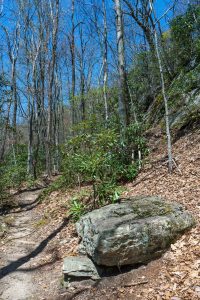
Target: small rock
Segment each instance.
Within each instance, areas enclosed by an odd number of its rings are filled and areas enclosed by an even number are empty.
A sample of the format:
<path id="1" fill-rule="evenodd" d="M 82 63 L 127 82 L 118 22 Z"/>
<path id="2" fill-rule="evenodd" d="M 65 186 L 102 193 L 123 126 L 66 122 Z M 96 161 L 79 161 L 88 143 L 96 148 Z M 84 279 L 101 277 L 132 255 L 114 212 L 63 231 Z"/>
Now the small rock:
<path id="1" fill-rule="evenodd" d="M 6 224 L 2 222 L 0 225 L 0 238 L 2 238 L 5 234 L 7 230 L 8 229 Z"/>
<path id="2" fill-rule="evenodd" d="M 95 266 L 91 260 L 88 257 L 84 256 L 72 256 L 70 257 L 66 257 L 64 260 L 63 267 L 64 281 L 66 282 L 79 281 L 87 279 L 97 280 L 100 279 L 99 275 Z"/>
<path id="3" fill-rule="evenodd" d="M 195 286 L 195 292 L 199 293 L 200 295 L 200 286 Z"/>

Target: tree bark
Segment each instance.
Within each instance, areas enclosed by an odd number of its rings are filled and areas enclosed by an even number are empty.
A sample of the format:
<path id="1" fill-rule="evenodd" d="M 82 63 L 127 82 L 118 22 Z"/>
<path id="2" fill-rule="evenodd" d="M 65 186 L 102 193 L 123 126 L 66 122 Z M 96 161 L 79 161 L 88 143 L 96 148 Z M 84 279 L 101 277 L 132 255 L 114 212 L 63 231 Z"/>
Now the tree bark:
<path id="1" fill-rule="evenodd" d="M 109 116 L 108 113 L 108 107 L 107 90 L 108 72 L 108 65 L 107 61 L 108 51 L 107 31 L 107 17 L 106 13 L 105 0 L 102 0 L 103 16 L 104 31 L 103 36 L 103 43 L 104 47 L 103 52 L 103 88 L 104 102 L 105 114 L 105 118 L 106 124 L 107 124 Z"/>
<path id="2" fill-rule="evenodd" d="M 49 61 L 49 79 L 48 96 L 48 100 L 47 121 L 47 127 L 46 146 L 46 171 L 49 177 L 51 177 L 52 169 L 52 150 L 53 142 L 52 138 L 53 130 L 52 132 L 53 120 L 53 92 L 54 76 L 56 60 L 57 52 L 56 54 L 57 46 L 58 22 L 59 20 L 59 0 L 56 0 L 56 9 L 55 16 L 53 16 L 52 6 L 51 8 L 50 6 L 51 14 L 51 19 L 53 27 L 52 38 L 52 46 L 51 61 Z M 50 3 L 51 7 L 52 3 Z"/>
<path id="3" fill-rule="evenodd" d="M 119 114 L 121 125 L 124 128 L 128 126 L 129 124 L 129 96 L 128 89 L 126 72 L 125 65 L 125 61 L 124 40 L 124 35 L 123 24 L 122 13 L 121 9 L 120 0 L 115 0 L 116 23 L 117 37 L 118 62 L 119 76 Z"/>
<path id="4" fill-rule="evenodd" d="M 171 138 L 169 122 L 169 116 L 168 101 L 168 97 L 167 99 L 165 84 L 163 70 L 160 54 L 159 50 L 157 32 L 155 27 L 154 30 L 154 34 L 156 53 L 159 67 L 162 90 L 162 93 L 164 101 L 165 109 L 165 118 L 166 128 L 167 140 L 168 158 L 168 169 L 170 173 L 172 172 L 173 168 L 172 148 L 171 142 Z"/>
<path id="5" fill-rule="evenodd" d="M 71 55 L 72 75 L 72 82 L 71 97 L 71 101 L 72 119 L 72 124 L 73 126 L 76 122 L 75 111 L 75 105 L 74 100 L 75 94 L 76 76 L 75 59 L 75 24 L 74 20 L 75 6 L 75 0 L 72 0 L 72 5 L 71 22 L 72 26 L 71 37 L 70 49 Z"/>

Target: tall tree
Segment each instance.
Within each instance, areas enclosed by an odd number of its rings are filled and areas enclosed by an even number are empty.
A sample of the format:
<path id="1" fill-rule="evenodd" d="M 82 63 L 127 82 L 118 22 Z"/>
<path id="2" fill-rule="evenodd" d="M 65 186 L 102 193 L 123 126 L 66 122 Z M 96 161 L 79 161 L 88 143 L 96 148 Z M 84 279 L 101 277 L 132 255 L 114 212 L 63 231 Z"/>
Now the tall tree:
<path id="1" fill-rule="evenodd" d="M 169 172 L 172 172 L 173 168 L 172 148 L 171 137 L 169 122 L 169 116 L 168 99 L 166 91 L 162 62 L 159 48 L 158 39 L 157 29 L 156 26 L 159 22 L 156 17 L 154 8 L 153 4 L 153 0 L 149 0 L 150 10 L 149 14 L 154 13 L 155 23 L 154 21 L 153 31 L 152 33 L 154 38 L 157 60 L 159 68 L 160 76 L 162 91 L 163 98 L 165 107 L 165 116 L 166 130 L 167 140 L 168 160 L 168 168 Z"/>
<path id="2" fill-rule="evenodd" d="M 46 145 L 46 169 L 48 176 L 51 176 L 52 172 L 52 155 L 53 139 L 52 141 L 53 135 L 53 102 L 53 88 L 55 76 L 55 69 L 57 54 L 57 45 L 58 35 L 59 13 L 59 0 L 54 1 L 50 0 L 49 2 L 50 14 L 50 19 L 52 27 L 51 36 L 51 53 L 49 58 L 48 71 L 49 75 L 48 82 L 48 99 L 47 120 L 47 124 Z"/>
<path id="3" fill-rule="evenodd" d="M 105 0 L 102 0 L 103 21 L 103 29 L 104 27 L 103 34 L 103 88 L 104 102 L 105 114 L 105 118 L 106 124 L 107 124 L 109 116 L 108 111 L 108 99 L 107 95 L 108 81 L 108 41 L 107 16 L 105 2 Z"/>
<path id="4" fill-rule="evenodd" d="M 12 126 L 13 138 L 13 142 L 14 146 L 16 144 L 17 134 L 17 111 L 18 107 L 17 90 L 17 74 L 16 66 L 18 57 L 19 49 L 19 48 L 19 47 L 20 25 L 18 21 L 15 26 L 14 35 L 12 39 L 6 27 L 2 26 L 5 32 L 6 36 L 8 52 L 8 56 L 11 64 L 11 93 L 12 97 L 13 113 Z"/>
<path id="5" fill-rule="evenodd" d="M 72 124 L 74 125 L 76 121 L 75 112 L 75 105 L 74 100 L 75 102 L 74 96 L 75 98 L 76 77 L 76 73 L 75 58 L 75 28 L 76 30 L 75 21 L 75 0 L 72 0 L 71 5 L 71 33 L 68 35 L 69 39 L 70 48 L 71 58 L 71 64 L 72 68 L 71 77 L 72 77 L 71 82 L 72 80 L 71 87 L 71 93 L 70 97 L 72 114 Z"/>
<path id="6" fill-rule="evenodd" d="M 119 114 L 121 125 L 124 129 L 129 123 L 130 118 L 129 113 L 129 96 L 127 80 L 125 61 L 124 37 L 123 20 L 120 0 L 115 0 L 116 23 L 117 37 L 117 44 L 118 58 L 119 80 Z"/>
<path id="7" fill-rule="evenodd" d="M 135 1 L 135 0 L 131 4 L 131 0 L 122 0 L 125 4 L 128 10 L 124 12 L 127 14 L 131 16 L 142 30 L 144 33 L 147 41 L 152 52 L 153 53 L 155 53 L 155 48 L 154 41 L 152 35 L 152 31 L 153 21 L 151 13 L 151 9 L 150 9 L 148 0 Z"/>

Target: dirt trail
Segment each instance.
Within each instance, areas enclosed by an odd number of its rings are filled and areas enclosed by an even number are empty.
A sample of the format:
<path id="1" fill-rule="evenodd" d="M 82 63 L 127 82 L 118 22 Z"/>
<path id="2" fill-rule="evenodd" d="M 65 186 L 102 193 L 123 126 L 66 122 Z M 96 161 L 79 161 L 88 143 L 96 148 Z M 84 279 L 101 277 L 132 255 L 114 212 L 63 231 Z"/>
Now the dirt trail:
<path id="1" fill-rule="evenodd" d="M 0 254 L 0 277 L 1 281 L 0 286 L 0 300 L 13 300 L 38 299 L 33 296 L 35 293 L 34 276 L 35 276 L 34 272 L 30 272 L 30 263 L 36 253 L 33 251 L 37 248 L 37 244 L 32 235 L 35 230 L 34 224 L 37 219 L 37 216 L 33 209 L 37 204 L 37 200 L 41 190 L 25 192 L 16 197 L 20 205 L 20 209 L 9 214 L 10 219 L 14 220 L 9 230 L 4 247 L 2 247 Z"/>
<path id="2" fill-rule="evenodd" d="M 200 130 L 181 138 L 173 145 L 174 156 L 179 168 L 172 174 L 168 174 L 166 164 L 162 164 L 162 158 L 166 156 L 162 141 L 157 141 L 157 135 L 151 147 L 152 151 L 149 162 L 138 176 L 137 181 L 126 185 L 125 197 L 141 195 L 160 195 L 165 198 L 182 204 L 196 217 L 197 226 L 180 238 L 166 253 L 163 257 L 137 269 L 133 269 L 128 272 L 103 278 L 96 286 L 90 289 L 85 286 L 85 291 L 76 290 L 72 293 L 61 288 L 62 276 L 62 261 L 65 256 L 76 255 L 78 240 L 74 224 L 67 218 L 67 204 L 78 191 L 55 191 L 44 201 L 38 205 L 37 197 L 41 191 L 26 192 L 17 197 L 21 207 L 7 216 L 14 217 L 14 221 L 5 240 L 0 244 L 0 300 L 62 300 L 73 299 L 80 300 L 131 299 L 152 300 L 156 299 L 170 300 L 174 299 L 195 300 L 200 299 L 200 291 L 199 270 L 200 264 L 199 241 L 200 197 L 200 156 Z M 134 286 L 134 283 L 144 281 L 148 283 Z M 89 188 L 84 186 L 82 191 Z"/>

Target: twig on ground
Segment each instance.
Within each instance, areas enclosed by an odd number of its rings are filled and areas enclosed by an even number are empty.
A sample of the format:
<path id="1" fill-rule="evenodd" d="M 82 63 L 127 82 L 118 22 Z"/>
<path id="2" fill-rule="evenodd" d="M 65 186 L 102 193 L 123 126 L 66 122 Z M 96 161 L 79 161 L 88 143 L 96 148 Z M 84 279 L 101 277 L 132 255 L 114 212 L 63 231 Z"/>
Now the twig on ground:
<path id="1" fill-rule="evenodd" d="M 135 282 L 131 282 L 133 283 L 123 285 L 123 287 L 130 287 L 140 285 L 149 283 L 148 282 L 148 280 L 143 280 L 145 281 Z"/>
<path id="2" fill-rule="evenodd" d="M 179 169 L 177 164 L 175 160 L 173 158 L 173 162 L 175 166 L 181 175 L 183 175 L 180 169 Z"/>

